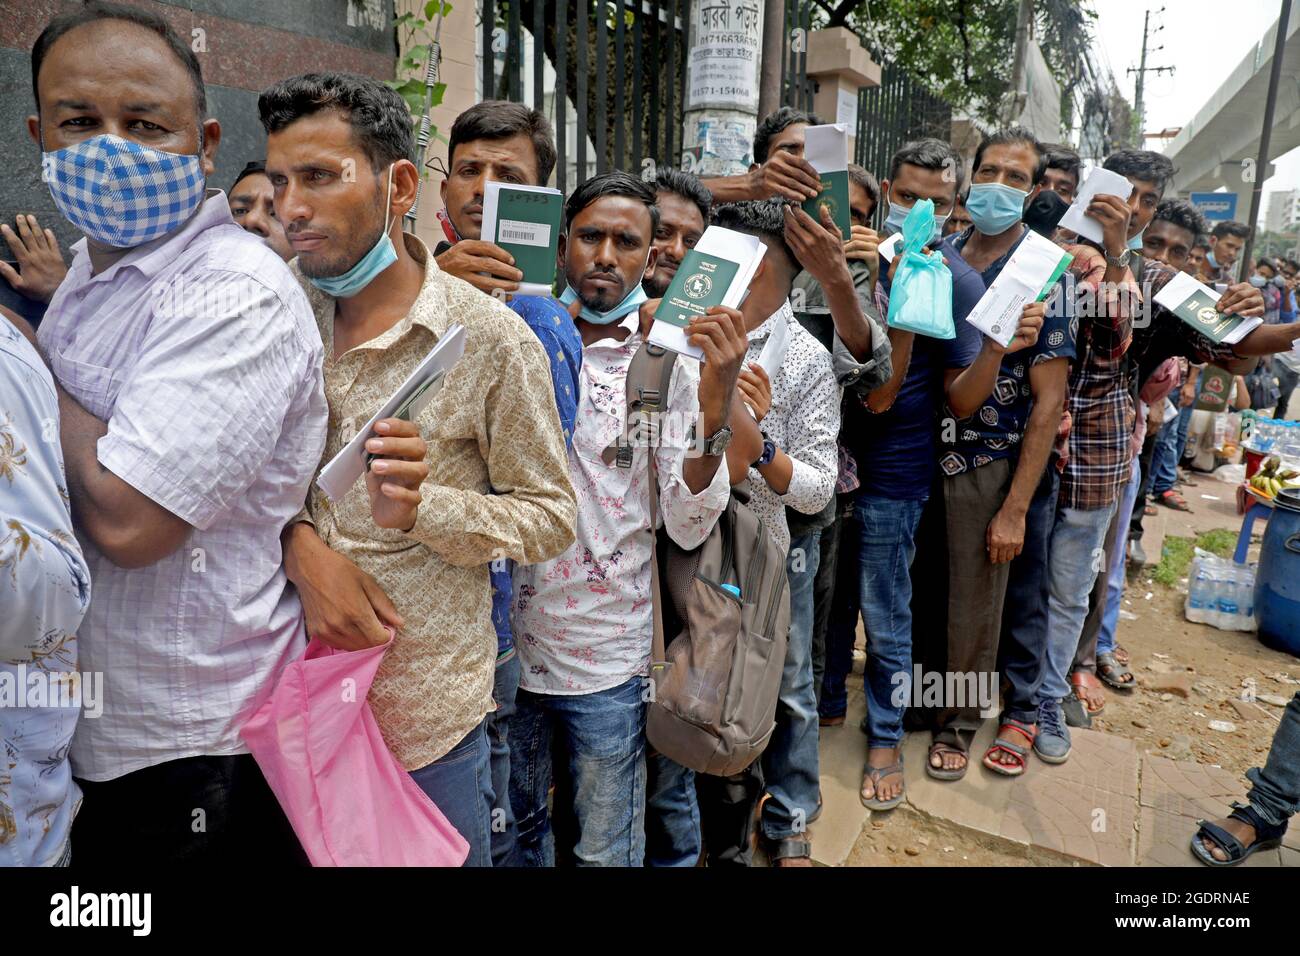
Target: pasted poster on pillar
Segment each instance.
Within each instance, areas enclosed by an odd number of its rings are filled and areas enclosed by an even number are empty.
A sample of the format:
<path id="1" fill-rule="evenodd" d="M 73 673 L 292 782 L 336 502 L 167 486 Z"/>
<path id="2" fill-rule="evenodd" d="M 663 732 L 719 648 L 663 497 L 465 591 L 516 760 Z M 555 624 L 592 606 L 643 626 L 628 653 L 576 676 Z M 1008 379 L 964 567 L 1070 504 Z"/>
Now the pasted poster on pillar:
<path id="1" fill-rule="evenodd" d="M 756 128 L 756 118 L 751 114 L 727 110 L 702 110 L 688 115 L 684 124 L 682 168 L 700 177 L 733 175 L 746 172 L 752 160 L 752 142 Z"/>
<path id="2" fill-rule="evenodd" d="M 753 113 L 757 111 L 762 11 L 761 0 L 698 0 L 692 5 L 695 11 L 688 61 L 688 85 L 685 105 L 687 110 L 709 107 L 721 107 Z"/>

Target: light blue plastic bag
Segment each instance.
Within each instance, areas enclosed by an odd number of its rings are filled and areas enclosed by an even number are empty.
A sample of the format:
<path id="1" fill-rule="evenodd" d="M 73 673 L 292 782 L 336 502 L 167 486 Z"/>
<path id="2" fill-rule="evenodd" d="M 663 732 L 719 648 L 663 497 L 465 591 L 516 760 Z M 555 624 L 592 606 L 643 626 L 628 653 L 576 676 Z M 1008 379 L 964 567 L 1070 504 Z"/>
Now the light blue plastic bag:
<path id="1" fill-rule="evenodd" d="M 956 334 L 952 310 L 952 277 L 939 251 L 925 253 L 923 249 L 933 233 L 934 217 L 932 200 L 924 199 L 915 202 L 904 221 L 902 229 L 903 239 L 896 256 L 900 256 L 890 289 L 887 324 L 891 327 L 940 339 L 954 339 Z"/>

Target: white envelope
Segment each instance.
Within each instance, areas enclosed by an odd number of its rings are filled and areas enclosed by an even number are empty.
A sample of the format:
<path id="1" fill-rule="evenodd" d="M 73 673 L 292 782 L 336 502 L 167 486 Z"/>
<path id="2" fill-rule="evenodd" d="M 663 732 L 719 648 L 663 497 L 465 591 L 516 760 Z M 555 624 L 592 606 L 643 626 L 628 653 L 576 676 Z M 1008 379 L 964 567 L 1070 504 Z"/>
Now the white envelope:
<path id="1" fill-rule="evenodd" d="M 1062 259 L 1069 261 L 1069 255 L 1055 243 L 1030 230 L 966 319 L 1004 347 L 1015 337 L 1024 305 L 1036 301 L 1060 266 Z"/>
<path id="2" fill-rule="evenodd" d="M 391 416 L 407 399 L 432 380 L 432 384 L 420 395 L 410 409 L 410 418 L 413 422 L 436 394 L 447 374 L 463 354 L 465 341 L 465 328 L 458 324 L 453 324 L 405 381 L 355 435 L 323 469 L 315 482 L 332 502 L 345 496 L 366 469 L 366 452 L 363 444 L 372 436 L 375 422 Z"/>
<path id="3" fill-rule="evenodd" d="M 1087 215 L 1085 211 L 1096 195 L 1113 195 L 1127 201 L 1133 190 L 1133 184 L 1123 175 L 1100 167 L 1094 167 L 1079 190 L 1074 201 L 1062 217 L 1058 225 L 1094 242 L 1103 242 L 1103 231 L 1099 221 Z"/>
<path id="4" fill-rule="evenodd" d="M 819 173 L 839 171 L 848 169 L 847 148 L 848 134 L 847 125 L 838 123 L 805 127 L 804 159 Z"/>

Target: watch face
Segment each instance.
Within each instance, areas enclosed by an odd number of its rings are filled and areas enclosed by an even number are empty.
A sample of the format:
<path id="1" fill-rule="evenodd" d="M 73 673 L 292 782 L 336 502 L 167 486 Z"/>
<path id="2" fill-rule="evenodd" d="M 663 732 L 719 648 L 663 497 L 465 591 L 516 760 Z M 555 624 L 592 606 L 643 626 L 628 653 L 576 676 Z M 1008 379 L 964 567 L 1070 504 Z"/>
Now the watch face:
<path id="1" fill-rule="evenodd" d="M 713 456 L 720 455 L 726 450 L 730 443 L 732 433 L 729 426 L 725 426 L 711 436 L 706 442 L 706 454 Z"/>

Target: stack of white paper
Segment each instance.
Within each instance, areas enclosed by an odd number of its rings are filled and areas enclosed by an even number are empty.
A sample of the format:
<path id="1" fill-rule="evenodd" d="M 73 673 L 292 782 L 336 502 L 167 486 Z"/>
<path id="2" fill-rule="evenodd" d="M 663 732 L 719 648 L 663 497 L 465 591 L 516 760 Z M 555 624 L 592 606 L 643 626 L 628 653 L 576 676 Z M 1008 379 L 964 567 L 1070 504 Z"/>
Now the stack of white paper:
<path id="1" fill-rule="evenodd" d="M 452 324 L 434 347 L 405 381 L 344 447 L 322 470 L 316 483 L 332 501 L 337 501 L 346 495 L 366 468 L 365 442 L 372 437 L 375 423 L 391 416 L 413 396 L 419 395 L 407 408 L 405 418 L 414 422 L 439 390 L 447 374 L 463 354 L 465 342 L 465 328 L 458 324 Z"/>
<path id="2" fill-rule="evenodd" d="M 1133 190 L 1132 184 L 1124 175 L 1099 167 L 1094 167 L 1079 190 L 1074 201 L 1061 218 L 1058 225 L 1096 243 L 1103 242 L 1103 231 L 1099 221 L 1087 215 L 1086 210 L 1096 195 L 1113 195 L 1127 201 Z"/>
<path id="3" fill-rule="evenodd" d="M 739 267 L 720 304 L 737 309 L 747 293 L 751 281 L 766 251 L 766 247 L 758 237 L 715 226 L 708 226 L 694 247 L 699 253 L 724 259 L 737 263 Z M 704 362 L 703 352 L 689 343 L 685 329 L 667 322 L 655 320 L 646 341 Z"/>
<path id="4" fill-rule="evenodd" d="M 1025 305 L 1037 301 L 1065 270 L 1073 258 L 1053 242 L 1030 230 L 966 319 L 1002 346 L 1007 346 L 1015 336 Z"/>
<path id="5" fill-rule="evenodd" d="M 848 165 L 847 154 L 848 129 L 846 125 L 837 123 L 805 127 L 804 159 L 819 173 L 826 173 L 846 170 Z"/>
<path id="6" fill-rule="evenodd" d="M 790 330 L 787 317 L 784 310 L 776 315 L 773 320 L 773 328 L 757 359 L 757 363 L 764 369 L 768 376 L 769 380 L 773 380 L 784 359 L 788 346 Z"/>

